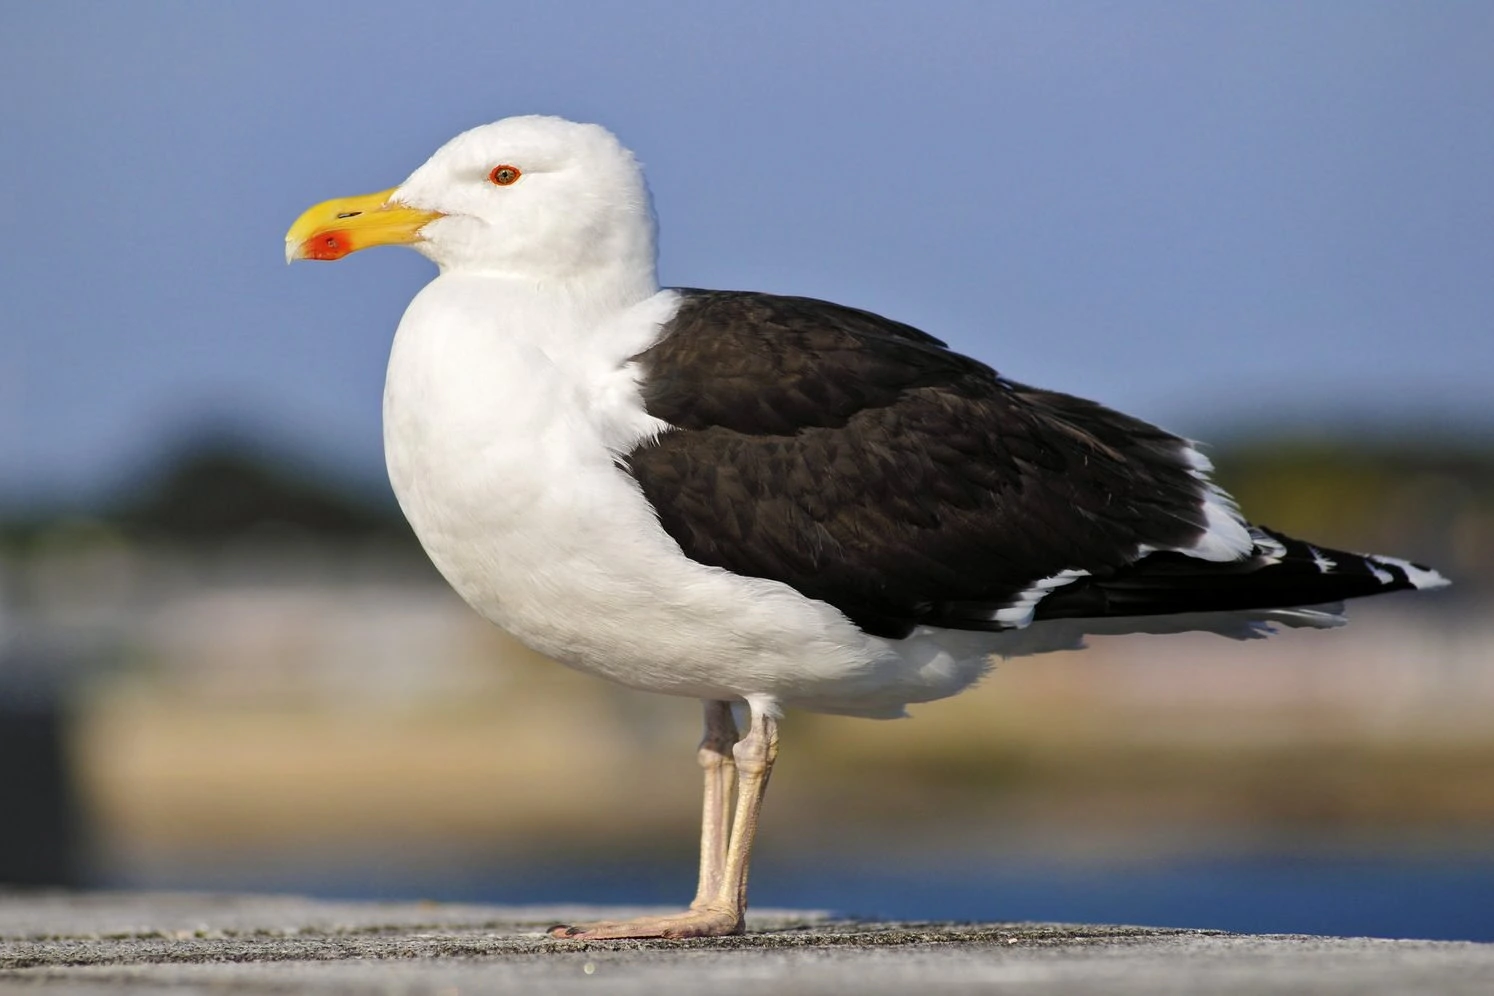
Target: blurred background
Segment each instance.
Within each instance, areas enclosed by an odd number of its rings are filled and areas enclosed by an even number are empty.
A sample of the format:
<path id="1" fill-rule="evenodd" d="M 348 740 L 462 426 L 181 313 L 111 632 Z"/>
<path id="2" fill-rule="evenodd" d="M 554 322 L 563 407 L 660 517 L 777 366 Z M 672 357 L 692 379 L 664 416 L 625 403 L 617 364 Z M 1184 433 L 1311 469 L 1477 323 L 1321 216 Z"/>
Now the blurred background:
<path id="1" fill-rule="evenodd" d="M 923 327 L 1018 379 L 1093 397 L 1212 443 L 1220 477 L 1256 520 L 1324 543 L 1429 561 L 1458 582 L 1447 593 L 1355 603 L 1349 628 L 1240 645 L 1212 636 L 1098 638 L 1087 652 L 1007 661 L 977 690 L 894 723 L 790 715 L 754 873 L 754 902 L 910 918 L 1051 919 L 1494 940 L 1494 201 L 1494 8 L 1481 4 L 799 3 L 106 3 L 0 3 L 0 176 L 7 244 L 0 293 L 0 882 L 104 887 L 221 888 L 440 899 L 681 903 L 693 891 L 698 705 L 614 688 L 539 660 L 475 617 L 439 582 L 399 517 L 382 476 L 378 419 L 383 362 L 398 315 L 432 268 L 413 253 L 369 252 L 336 266 L 282 265 L 282 232 L 313 201 L 393 186 L 456 131 L 510 114 L 544 112 L 606 123 L 647 165 L 660 219 L 663 282 L 805 294 L 856 304 Z"/>

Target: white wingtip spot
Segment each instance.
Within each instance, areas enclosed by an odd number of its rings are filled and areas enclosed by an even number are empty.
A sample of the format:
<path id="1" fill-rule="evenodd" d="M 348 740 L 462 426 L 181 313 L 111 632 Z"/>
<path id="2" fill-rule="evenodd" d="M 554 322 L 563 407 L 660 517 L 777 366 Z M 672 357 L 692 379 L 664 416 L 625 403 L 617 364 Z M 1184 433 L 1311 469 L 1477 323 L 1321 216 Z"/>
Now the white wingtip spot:
<path id="1" fill-rule="evenodd" d="M 1337 563 L 1333 559 L 1328 557 L 1315 547 L 1308 545 L 1308 549 L 1313 558 L 1313 561 L 1319 572 L 1325 574 L 1334 571 L 1337 567 Z"/>
<path id="2" fill-rule="evenodd" d="M 1014 596 L 1012 602 L 994 612 L 991 617 L 992 621 L 1015 628 L 1024 628 L 1032 622 L 1036 606 L 1048 593 L 1057 588 L 1089 575 L 1089 571 L 1078 569 L 1066 569 L 1052 576 L 1036 581 L 1026 589 Z"/>
<path id="3" fill-rule="evenodd" d="M 1450 586 L 1451 581 L 1436 571 L 1420 567 L 1408 561 L 1395 557 L 1380 555 L 1375 555 L 1365 558 L 1372 564 L 1377 563 L 1398 568 L 1405 573 L 1407 579 L 1417 590 L 1429 590 Z M 1390 583 L 1395 579 L 1388 573 L 1371 566 L 1371 570 L 1382 583 Z"/>

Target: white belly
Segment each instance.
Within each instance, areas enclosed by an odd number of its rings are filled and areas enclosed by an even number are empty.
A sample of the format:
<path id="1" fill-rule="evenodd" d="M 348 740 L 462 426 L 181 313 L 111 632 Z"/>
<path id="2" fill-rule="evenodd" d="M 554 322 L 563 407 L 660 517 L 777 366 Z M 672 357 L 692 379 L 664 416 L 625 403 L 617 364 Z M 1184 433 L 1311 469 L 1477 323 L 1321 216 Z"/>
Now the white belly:
<path id="1" fill-rule="evenodd" d="M 394 491 L 418 538 L 443 576 L 477 611 L 533 648 L 565 664 L 636 688 L 713 699 L 759 698 L 832 711 L 897 714 L 904 702 L 952 694 L 979 675 L 981 653 L 958 662 L 926 641 L 886 641 L 863 634 L 835 609 L 776 582 L 744 578 L 688 560 L 663 530 L 632 479 L 616 465 L 616 458 L 657 428 L 645 414 L 627 358 L 646 348 L 675 307 L 674 296 L 665 291 L 603 330 L 611 357 L 596 357 L 600 341 L 579 342 L 566 317 L 517 295 L 494 306 L 495 289 L 484 277 L 439 277 L 411 303 L 393 345 L 384 401 L 386 459 Z"/>

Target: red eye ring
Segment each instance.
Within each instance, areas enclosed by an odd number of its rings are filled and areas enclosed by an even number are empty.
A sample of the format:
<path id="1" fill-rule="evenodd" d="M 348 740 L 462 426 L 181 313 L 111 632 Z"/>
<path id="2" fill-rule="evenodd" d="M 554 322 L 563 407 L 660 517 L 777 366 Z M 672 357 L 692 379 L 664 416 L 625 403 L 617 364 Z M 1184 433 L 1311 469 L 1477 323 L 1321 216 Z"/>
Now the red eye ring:
<path id="1" fill-rule="evenodd" d="M 506 164 L 500 164 L 492 169 L 488 175 L 489 181 L 496 185 L 505 186 L 515 183 L 523 173 L 517 167 Z"/>

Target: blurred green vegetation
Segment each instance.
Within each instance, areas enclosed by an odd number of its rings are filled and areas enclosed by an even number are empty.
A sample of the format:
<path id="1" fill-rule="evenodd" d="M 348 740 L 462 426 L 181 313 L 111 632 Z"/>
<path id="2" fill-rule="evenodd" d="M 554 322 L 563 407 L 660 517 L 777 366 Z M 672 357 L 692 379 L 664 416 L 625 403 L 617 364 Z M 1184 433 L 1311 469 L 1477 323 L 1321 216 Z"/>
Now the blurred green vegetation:
<path id="1" fill-rule="evenodd" d="M 1248 519 L 1323 545 L 1354 551 L 1391 554 L 1434 565 L 1461 585 L 1494 584 L 1494 448 L 1451 440 L 1414 440 L 1262 438 L 1213 451 L 1218 483 L 1237 498 Z"/>
<path id="2" fill-rule="evenodd" d="M 158 464 L 143 469 L 93 507 L 60 511 L 37 505 L 12 513 L 0 523 L 0 543 L 12 553 L 40 552 L 60 528 L 75 534 L 82 528 L 140 543 L 207 544 L 264 538 L 321 543 L 372 541 L 421 557 L 419 546 L 386 487 L 341 478 L 287 447 L 262 446 L 236 434 L 215 432 L 186 440 Z"/>

